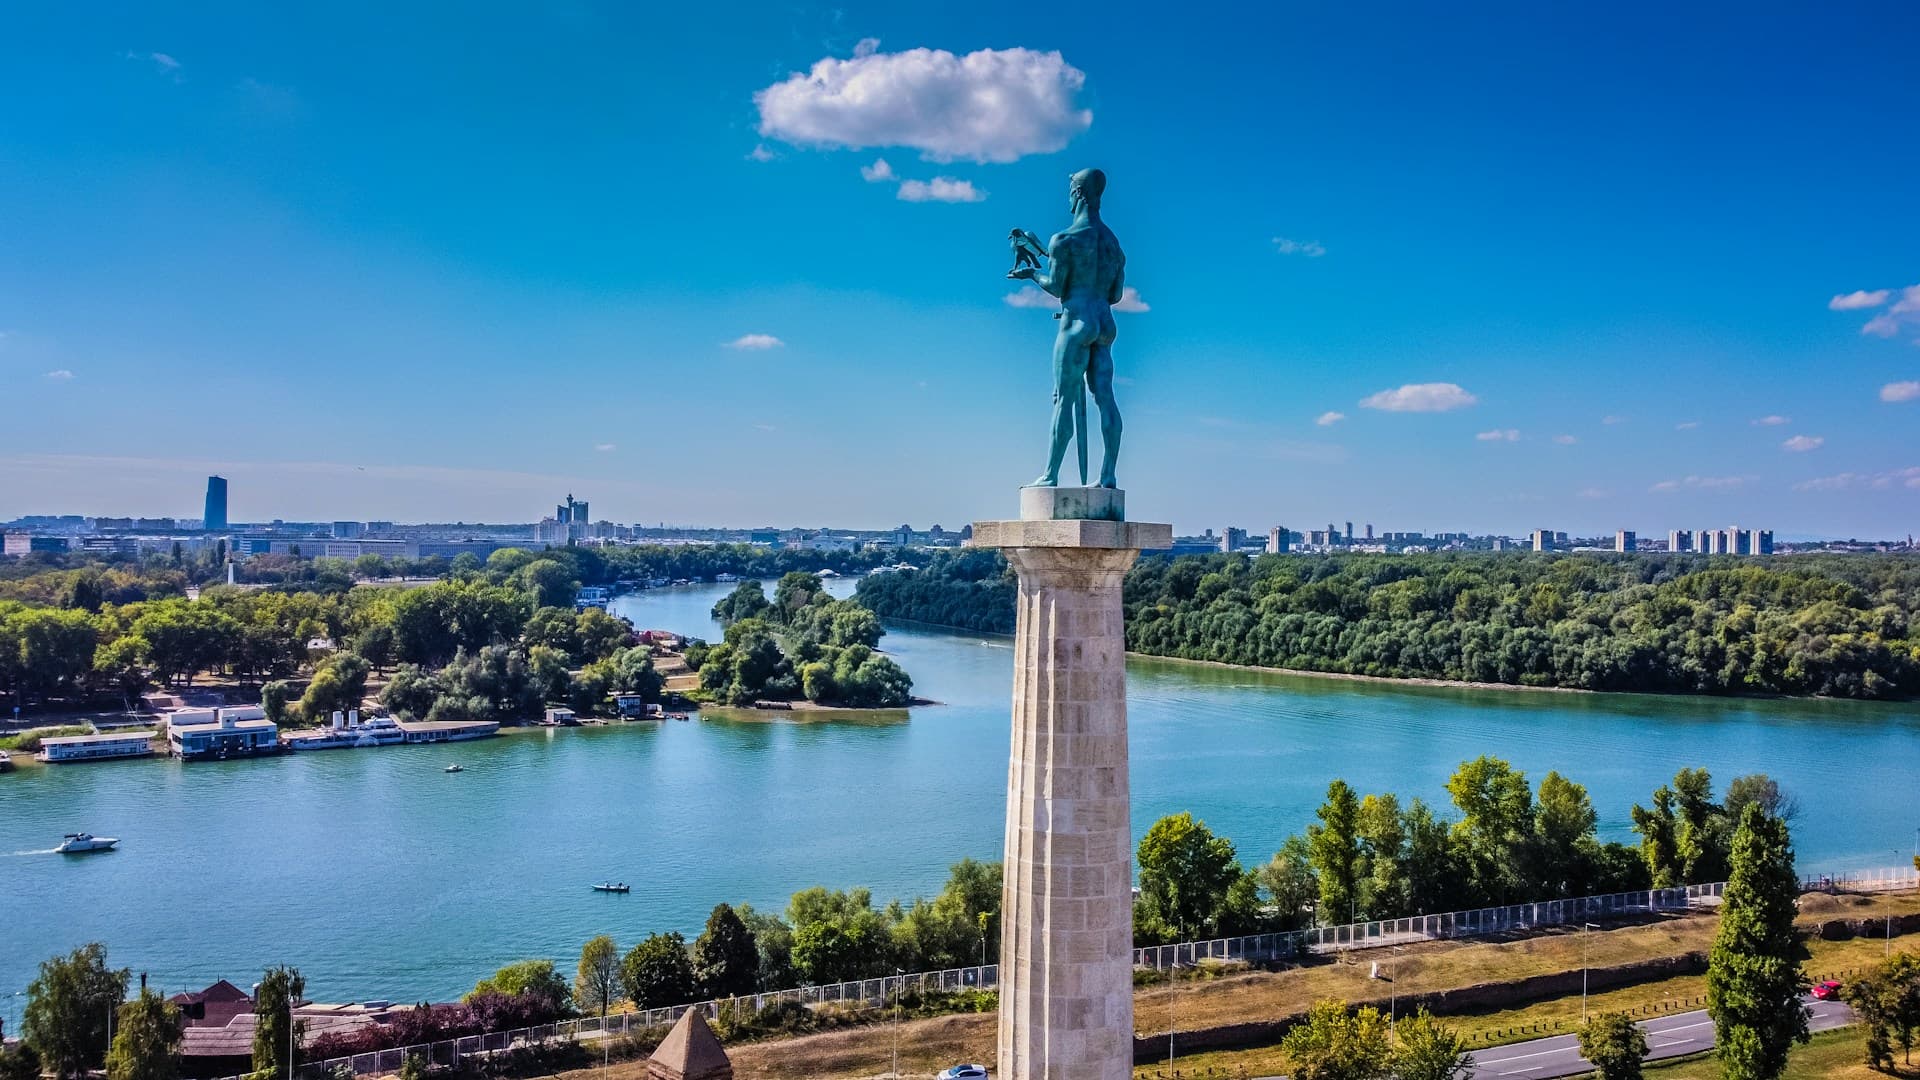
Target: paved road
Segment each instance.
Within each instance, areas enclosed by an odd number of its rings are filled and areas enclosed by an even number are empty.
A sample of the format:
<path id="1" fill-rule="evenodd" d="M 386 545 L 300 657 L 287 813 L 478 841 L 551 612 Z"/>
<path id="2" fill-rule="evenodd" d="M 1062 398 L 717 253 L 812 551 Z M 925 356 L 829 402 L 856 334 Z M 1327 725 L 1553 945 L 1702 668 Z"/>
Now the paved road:
<path id="1" fill-rule="evenodd" d="M 1545 1080 L 1590 1072 L 1592 1067 L 1579 1056 L 1577 1036 L 1562 1035 L 1473 1051 L 1475 1066 L 1469 1075 L 1477 1080 Z M 1652 1018 L 1641 1023 L 1649 1044 L 1648 1061 L 1702 1052 L 1713 1048 L 1714 1027 L 1705 1010 Z M 1809 999 L 1809 1029 L 1819 1031 L 1845 1026 L 1854 1020 L 1850 1009 L 1842 1003 Z"/>

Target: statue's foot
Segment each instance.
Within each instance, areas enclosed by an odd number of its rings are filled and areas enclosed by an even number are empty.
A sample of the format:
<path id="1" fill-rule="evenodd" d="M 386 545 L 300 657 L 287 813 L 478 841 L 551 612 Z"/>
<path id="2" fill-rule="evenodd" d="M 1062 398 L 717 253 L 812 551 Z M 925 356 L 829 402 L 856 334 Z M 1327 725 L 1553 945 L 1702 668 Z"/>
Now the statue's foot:
<path id="1" fill-rule="evenodd" d="M 1031 487 L 1053 487 L 1057 486 L 1057 476 L 1048 475 L 1044 475 L 1024 486 Z"/>
<path id="2" fill-rule="evenodd" d="M 1104 489 L 1117 489 L 1117 482 L 1115 478 L 1111 476 L 1103 476 L 1098 486 Z"/>

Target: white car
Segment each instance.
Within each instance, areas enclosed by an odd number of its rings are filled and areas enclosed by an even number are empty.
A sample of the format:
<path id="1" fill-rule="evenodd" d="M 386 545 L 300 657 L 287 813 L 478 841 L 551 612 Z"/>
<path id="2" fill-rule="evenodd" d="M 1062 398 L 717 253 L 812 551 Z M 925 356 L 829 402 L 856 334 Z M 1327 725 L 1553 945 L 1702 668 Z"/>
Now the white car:
<path id="1" fill-rule="evenodd" d="M 937 1080 L 988 1080 L 988 1071 L 985 1066 L 977 1064 L 960 1064 L 951 1067 L 938 1074 Z"/>

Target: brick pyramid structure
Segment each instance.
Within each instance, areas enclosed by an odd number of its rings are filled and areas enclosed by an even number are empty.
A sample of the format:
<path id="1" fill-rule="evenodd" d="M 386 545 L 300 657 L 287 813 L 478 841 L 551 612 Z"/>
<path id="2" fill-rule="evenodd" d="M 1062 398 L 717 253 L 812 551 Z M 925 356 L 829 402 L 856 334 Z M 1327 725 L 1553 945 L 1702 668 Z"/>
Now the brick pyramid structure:
<path id="1" fill-rule="evenodd" d="M 732 1080 L 733 1072 L 729 1058 L 699 1008 L 689 1008 L 679 1019 L 648 1061 L 646 1070 L 647 1080 Z"/>

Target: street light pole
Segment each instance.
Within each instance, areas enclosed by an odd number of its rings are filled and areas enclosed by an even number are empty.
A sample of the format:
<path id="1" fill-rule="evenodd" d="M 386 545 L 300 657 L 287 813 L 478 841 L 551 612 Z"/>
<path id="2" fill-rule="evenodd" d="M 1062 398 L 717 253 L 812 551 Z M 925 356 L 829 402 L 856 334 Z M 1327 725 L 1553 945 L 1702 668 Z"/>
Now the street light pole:
<path id="1" fill-rule="evenodd" d="M 892 1068 L 892 1080 L 898 1080 L 899 1075 L 898 1056 L 898 1043 L 901 1014 L 901 994 L 903 986 L 904 969 L 897 968 L 894 995 L 895 1013 L 893 1029 Z"/>
<path id="2" fill-rule="evenodd" d="M 1582 1025 L 1587 1023 L 1587 1010 L 1590 931 L 1595 925 L 1589 922 L 1582 922 L 1582 945 L 1583 961 L 1582 984 Z"/>

